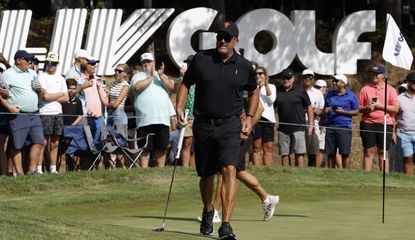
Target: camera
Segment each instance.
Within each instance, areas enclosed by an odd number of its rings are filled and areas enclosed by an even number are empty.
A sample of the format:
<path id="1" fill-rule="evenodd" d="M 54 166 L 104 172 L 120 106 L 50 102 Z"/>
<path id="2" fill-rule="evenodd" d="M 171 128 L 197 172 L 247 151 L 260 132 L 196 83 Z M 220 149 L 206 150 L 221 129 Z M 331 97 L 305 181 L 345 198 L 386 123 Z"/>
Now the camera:
<path id="1" fill-rule="evenodd" d="M 372 102 L 377 102 L 377 97 L 372 97 Z"/>

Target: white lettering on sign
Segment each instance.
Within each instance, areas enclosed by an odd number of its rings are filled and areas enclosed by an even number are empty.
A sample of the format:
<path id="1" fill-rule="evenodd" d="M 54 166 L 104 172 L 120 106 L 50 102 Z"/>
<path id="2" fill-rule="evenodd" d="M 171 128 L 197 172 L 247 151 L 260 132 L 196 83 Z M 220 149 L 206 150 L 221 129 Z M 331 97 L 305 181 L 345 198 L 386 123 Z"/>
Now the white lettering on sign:
<path id="1" fill-rule="evenodd" d="M 271 75 L 277 74 L 292 63 L 296 56 L 305 68 L 310 68 L 316 73 L 328 75 L 337 73 L 350 74 L 357 74 L 357 60 L 364 59 L 371 59 L 371 42 L 358 42 L 359 36 L 363 33 L 376 31 L 375 10 L 356 12 L 348 16 L 339 23 L 333 36 L 332 47 L 334 53 L 324 53 L 317 48 L 315 36 L 315 11 L 292 11 L 292 21 L 283 14 L 273 9 L 258 9 L 249 12 L 240 17 L 236 22 L 240 31 L 240 40 L 239 47 L 245 49 L 245 57 L 266 67 Z M 113 69 L 117 64 L 127 62 L 160 27 L 175 10 L 174 9 L 138 9 L 121 25 L 122 9 L 96 9 L 92 11 L 88 29 L 86 42 L 83 47 L 101 62 L 97 70 L 98 74 L 108 75 L 113 73 Z M 173 62 L 177 67 L 181 67 L 185 58 L 195 52 L 191 45 L 192 35 L 199 31 L 199 48 L 204 49 L 215 47 L 215 33 L 209 31 L 217 14 L 216 10 L 201 7 L 187 10 L 178 15 L 172 22 L 168 31 L 166 41 L 168 53 Z M 85 26 L 87 9 L 62 9 L 57 11 L 50 49 L 60 53 L 61 65 L 58 71 L 63 74 L 68 70 L 73 60 L 73 53 L 82 46 L 82 36 Z M 9 62 L 13 63 L 14 52 L 20 49 L 26 49 L 31 53 L 37 53 L 42 60 L 47 49 L 41 48 L 27 48 L 26 44 L 31 15 L 31 10 L 2 11 L 0 30 L 0 50 Z M 271 50 L 266 53 L 260 53 L 254 46 L 255 36 L 261 31 L 265 31 L 272 37 L 273 43 Z M 395 53 L 400 53 L 398 44 Z"/>

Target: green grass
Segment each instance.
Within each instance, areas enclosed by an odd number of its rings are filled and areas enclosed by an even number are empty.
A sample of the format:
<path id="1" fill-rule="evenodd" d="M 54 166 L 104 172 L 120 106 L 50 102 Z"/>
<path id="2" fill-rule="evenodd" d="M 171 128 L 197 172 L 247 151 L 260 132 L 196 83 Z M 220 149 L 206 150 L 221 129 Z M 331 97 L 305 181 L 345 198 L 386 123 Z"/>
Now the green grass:
<path id="1" fill-rule="evenodd" d="M 167 218 L 165 232 L 159 233 L 150 230 L 161 225 L 172 169 L 172 167 L 162 169 L 141 169 L 67 173 L 56 176 L 47 175 L 36 177 L 0 178 L 0 239 L 204 239 L 197 236 L 199 225 L 195 218 L 201 213 L 201 204 L 198 188 L 198 180 L 194 169 L 178 168 Z M 238 194 L 232 224 L 239 239 L 409 239 L 414 239 L 413 221 L 415 214 L 415 177 L 398 174 L 391 174 L 387 176 L 385 223 L 381 225 L 382 173 L 368 173 L 358 170 L 276 168 L 254 168 L 248 169 L 257 176 L 267 191 L 280 195 L 281 200 L 275 215 L 269 222 L 262 222 L 263 213 L 259 199 L 243 185 L 238 185 Z"/>

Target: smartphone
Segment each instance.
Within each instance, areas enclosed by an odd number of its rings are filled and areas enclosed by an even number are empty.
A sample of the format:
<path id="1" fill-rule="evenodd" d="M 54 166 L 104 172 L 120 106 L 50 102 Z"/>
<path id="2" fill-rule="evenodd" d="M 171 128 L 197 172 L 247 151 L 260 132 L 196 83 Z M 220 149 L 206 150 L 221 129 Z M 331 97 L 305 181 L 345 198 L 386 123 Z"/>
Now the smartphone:
<path id="1" fill-rule="evenodd" d="M 372 97 L 372 102 L 377 102 L 377 97 L 375 96 L 376 97 Z"/>
<path id="2" fill-rule="evenodd" d="M 89 76 L 89 80 L 90 80 L 94 79 L 94 75 L 92 74 L 90 75 Z"/>
<path id="3" fill-rule="evenodd" d="M 332 106 L 331 109 L 332 107 L 332 111 L 335 111 L 339 108 L 336 106 Z"/>

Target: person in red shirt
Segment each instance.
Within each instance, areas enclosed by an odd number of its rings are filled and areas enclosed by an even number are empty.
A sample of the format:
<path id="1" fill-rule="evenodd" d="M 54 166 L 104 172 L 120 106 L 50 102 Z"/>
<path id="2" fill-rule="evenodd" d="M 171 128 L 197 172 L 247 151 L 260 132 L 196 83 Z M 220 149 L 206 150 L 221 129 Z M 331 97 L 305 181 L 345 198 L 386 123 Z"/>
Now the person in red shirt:
<path id="1" fill-rule="evenodd" d="M 359 94 L 359 109 L 362 114 L 362 119 L 360 125 L 362 142 L 364 149 L 364 155 L 363 168 L 367 171 L 372 171 L 373 159 L 376 152 L 376 147 L 379 158 L 379 169 L 383 171 L 383 151 L 384 147 L 383 142 L 384 132 L 384 114 L 385 92 L 385 87 L 387 87 L 387 95 L 386 118 L 387 127 L 386 142 L 386 151 L 388 151 L 390 145 L 393 126 L 392 119 L 399 109 L 399 104 L 396 90 L 391 86 L 385 83 L 385 68 L 381 65 L 376 65 L 370 70 L 371 76 L 371 82 L 369 85 L 362 88 Z M 385 171 L 389 173 L 389 163 L 388 154 L 386 153 Z"/>

